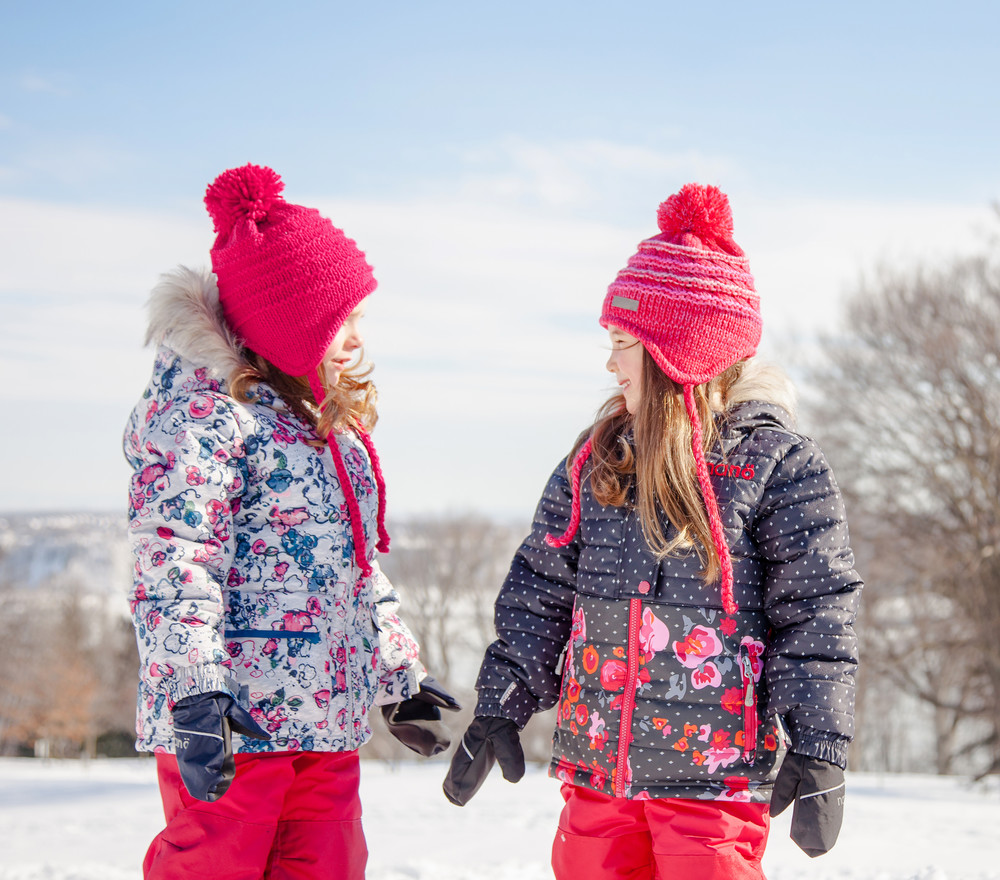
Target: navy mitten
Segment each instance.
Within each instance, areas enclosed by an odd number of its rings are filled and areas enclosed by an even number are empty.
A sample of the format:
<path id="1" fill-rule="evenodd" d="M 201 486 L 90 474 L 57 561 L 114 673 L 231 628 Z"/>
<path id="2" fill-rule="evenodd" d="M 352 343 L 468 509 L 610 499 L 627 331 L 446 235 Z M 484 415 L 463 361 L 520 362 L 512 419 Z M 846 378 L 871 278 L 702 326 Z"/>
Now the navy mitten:
<path id="1" fill-rule="evenodd" d="M 183 698 L 175 704 L 173 711 L 174 745 L 181 779 L 190 794 L 198 800 L 211 802 L 219 799 L 227 790 L 235 775 L 235 765 L 231 744 L 231 731 L 259 740 L 267 740 L 271 738 L 230 695 L 219 692 L 212 692 Z"/>
<path id="2" fill-rule="evenodd" d="M 843 820 L 845 789 L 844 771 L 838 766 L 820 759 L 790 752 L 785 757 L 777 775 L 771 799 L 770 812 L 772 816 L 779 814 L 790 805 L 794 803 L 790 835 L 793 841 L 812 858 L 830 851 L 836 842 Z"/>
<path id="3" fill-rule="evenodd" d="M 406 700 L 382 706 L 381 712 L 391 734 L 410 749 L 425 757 L 430 757 L 446 750 L 451 745 L 451 735 L 442 720 L 441 708 L 456 712 L 461 708 L 458 702 L 434 679 L 428 676 L 423 679 L 418 694 Z"/>
<path id="4" fill-rule="evenodd" d="M 517 725 L 509 719 L 497 717 L 477 716 L 469 726 L 453 756 L 452 762 L 443 786 L 444 792 L 449 801 L 463 807 L 476 793 L 483 784 L 495 762 L 499 763 L 504 777 L 508 782 L 517 782 L 524 776 L 525 762 Z"/>

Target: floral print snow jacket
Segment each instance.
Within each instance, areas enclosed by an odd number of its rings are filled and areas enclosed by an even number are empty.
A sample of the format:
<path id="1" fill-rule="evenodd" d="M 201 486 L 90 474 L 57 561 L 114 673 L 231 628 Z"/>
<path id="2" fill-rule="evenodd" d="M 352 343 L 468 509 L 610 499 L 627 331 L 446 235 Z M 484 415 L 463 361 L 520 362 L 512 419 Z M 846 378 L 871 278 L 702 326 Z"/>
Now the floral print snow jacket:
<path id="1" fill-rule="evenodd" d="M 423 673 L 415 641 L 396 615 L 397 595 L 374 561 L 374 575 L 364 579 L 356 565 L 345 497 L 328 448 L 314 448 L 315 434 L 265 384 L 257 387 L 258 402 L 243 405 L 228 395 L 225 377 L 242 355 L 221 324 L 213 276 L 183 271 L 167 278 L 153 293 L 151 336 L 168 335 L 170 344 L 157 350 L 152 377 L 125 430 L 124 450 L 132 469 L 128 528 L 135 564 L 131 605 L 141 659 L 136 749 L 173 752 L 171 709 L 176 701 L 193 694 L 221 690 L 239 699 L 272 737 L 268 743 L 233 736 L 234 751 L 342 751 L 357 749 L 371 734 L 367 717 L 373 704 L 398 701 L 415 693 Z M 350 436 L 337 437 L 362 513 L 369 547 L 375 547 L 377 491 L 364 445 Z"/>
<path id="2" fill-rule="evenodd" d="M 532 531 L 517 553 L 496 604 L 497 641 L 488 649 L 477 683 L 479 715 L 508 717 L 522 727 L 534 712 L 557 705 L 551 776 L 613 796 L 767 801 L 789 733 L 793 749 L 843 765 L 853 729 L 853 681 L 858 651 L 852 626 L 862 586 L 853 564 L 841 495 L 823 455 L 813 442 L 787 429 L 787 414 L 777 406 L 750 402 L 737 406 L 721 421 L 722 447 L 707 460 L 733 559 L 738 614 L 724 615 L 718 583 L 704 585 L 694 552 L 657 561 L 649 551 L 636 513 L 625 507 L 601 507 L 592 496 L 586 467 L 581 482 L 581 523 L 573 542 L 561 550 L 546 546 L 545 534 L 562 535 L 570 517 L 570 492 L 565 461 L 553 472 L 536 512 Z"/>

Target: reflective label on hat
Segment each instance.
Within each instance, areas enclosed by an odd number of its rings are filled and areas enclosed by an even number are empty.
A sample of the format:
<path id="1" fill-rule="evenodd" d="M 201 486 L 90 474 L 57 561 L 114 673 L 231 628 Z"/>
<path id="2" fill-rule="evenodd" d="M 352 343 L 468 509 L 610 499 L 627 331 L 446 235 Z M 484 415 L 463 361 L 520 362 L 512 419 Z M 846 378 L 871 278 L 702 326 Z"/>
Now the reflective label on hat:
<path id="1" fill-rule="evenodd" d="M 617 307 L 633 311 L 638 311 L 640 301 L 633 299 L 617 295 L 613 297 L 611 305 Z"/>

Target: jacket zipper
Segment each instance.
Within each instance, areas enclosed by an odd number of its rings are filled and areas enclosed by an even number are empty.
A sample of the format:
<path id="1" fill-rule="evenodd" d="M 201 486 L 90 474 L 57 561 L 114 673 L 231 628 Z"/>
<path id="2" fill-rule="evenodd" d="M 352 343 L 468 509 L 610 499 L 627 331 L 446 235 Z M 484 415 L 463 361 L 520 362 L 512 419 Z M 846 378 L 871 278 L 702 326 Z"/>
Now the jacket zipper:
<path id="1" fill-rule="evenodd" d="M 757 709 L 757 698 L 754 681 L 752 661 L 749 651 L 741 649 L 739 657 L 744 689 L 743 702 L 743 724 L 744 740 L 743 761 L 748 764 L 753 764 L 756 756 L 756 745 L 759 723 Z"/>
<path id="2" fill-rule="evenodd" d="M 634 710 L 639 661 L 639 627 L 641 619 L 641 599 L 631 599 L 629 603 L 629 613 L 626 650 L 627 668 L 621 711 L 615 782 L 615 797 L 625 797 L 627 788 L 626 779 L 628 764 L 628 752 L 631 741 L 631 723 Z"/>

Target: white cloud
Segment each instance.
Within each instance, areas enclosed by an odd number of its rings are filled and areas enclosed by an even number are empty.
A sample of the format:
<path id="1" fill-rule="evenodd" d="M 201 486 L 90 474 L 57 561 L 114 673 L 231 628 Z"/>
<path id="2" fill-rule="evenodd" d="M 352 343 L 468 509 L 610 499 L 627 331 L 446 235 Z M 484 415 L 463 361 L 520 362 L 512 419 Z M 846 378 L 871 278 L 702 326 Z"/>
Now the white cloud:
<path id="1" fill-rule="evenodd" d="M 64 77 L 52 74 L 44 75 L 34 72 L 26 72 L 19 77 L 19 84 L 22 90 L 30 93 L 49 94 L 62 97 L 70 95 L 71 91 L 64 81 Z"/>

